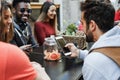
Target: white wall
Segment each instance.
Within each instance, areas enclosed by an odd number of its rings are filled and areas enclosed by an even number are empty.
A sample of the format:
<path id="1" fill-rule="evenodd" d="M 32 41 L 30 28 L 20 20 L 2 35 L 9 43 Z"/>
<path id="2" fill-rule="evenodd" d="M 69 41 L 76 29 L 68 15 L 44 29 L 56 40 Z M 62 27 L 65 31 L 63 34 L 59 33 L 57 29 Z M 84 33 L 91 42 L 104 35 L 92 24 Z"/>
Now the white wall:
<path id="1" fill-rule="evenodd" d="M 79 19 L 80 21 L 80 9 L 79 8 L 80 4 L 80 0 L 62 0 L 63 6 L 63 30 L 65 30 L 65 29 L 69 24 L 73 23 L 78 22 Z"/>
<path id="2" fill-rule="evenodd" d="M 60 17 L 60 26 L 59 26 L 61 31 L 62 29 L 63 31 L 63 5 L 62 0 L 54 0 L 53 2 L 56 4 L 60 4 L 60 13 L 59 11 Z"/>
<path id="3" fill-rule="evenodd" d="M 110 0 L 112 4 L 116 10 L 119 8 L 120 8 L 120 4 L 118 4 L 118 0 Z"/>

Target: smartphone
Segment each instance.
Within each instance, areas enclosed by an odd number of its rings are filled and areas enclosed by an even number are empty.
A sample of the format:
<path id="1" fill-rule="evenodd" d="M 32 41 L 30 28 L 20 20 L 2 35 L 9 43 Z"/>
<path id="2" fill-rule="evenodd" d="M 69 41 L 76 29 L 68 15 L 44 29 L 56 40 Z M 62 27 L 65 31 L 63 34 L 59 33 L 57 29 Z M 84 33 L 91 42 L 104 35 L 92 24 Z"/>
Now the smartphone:
<path id="1" fill-rule="evenodd" d="M 34 48 L 38 47 L 39 45 L 40 44 L 37 44 L 33 45 L 31 47 L 31 45 L 26 48 L 25 51 L 30 52 L 31 52 L 31 49 Z"/>
<path id="2" fill-rule="evenodd" d="M 36 45 L 32 45 L 31 48 L 38 47 L 40 45 L 38 44 L 34 44 Z"/>
<path id="3" fill-rule="evenodd" d="M 58 36 L 60 37 L 55 37 L 58 47 L 60 48 L 65 56 L 67 56 L 71 54 L 70 50 L 66 47 L 65 48 L 66 42 L 62 36 Z"/>

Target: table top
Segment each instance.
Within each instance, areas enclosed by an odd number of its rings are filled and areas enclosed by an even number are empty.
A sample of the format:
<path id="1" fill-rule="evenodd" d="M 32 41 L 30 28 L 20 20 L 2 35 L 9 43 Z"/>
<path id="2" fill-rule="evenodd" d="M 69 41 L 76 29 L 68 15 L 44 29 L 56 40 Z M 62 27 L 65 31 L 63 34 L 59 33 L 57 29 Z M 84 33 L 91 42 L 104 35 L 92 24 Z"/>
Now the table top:
<path id="1" fill-rule="evenodd" d="M 82 65 L 83 65 L 82 61 L 76 58 L 77 59 L 71 59 L 64 57 L 62 57 L 62 59 L 58 61 L 47 61 L 43 59 L 43 55 L 44 56 L 42 52 L 42 48 L 41 47 L 35 50 L 34 51 L 33 53 L 29 55 L 29 57 L 31 61 L 35 61 L 39 63 L 44 67 L 45 67 L 45 69 L 47 73 L 51 79 L 52 80 L 79 80 L 80 76 L 81 78 L 82 73 L 81 69 L 82 71 Z"/>

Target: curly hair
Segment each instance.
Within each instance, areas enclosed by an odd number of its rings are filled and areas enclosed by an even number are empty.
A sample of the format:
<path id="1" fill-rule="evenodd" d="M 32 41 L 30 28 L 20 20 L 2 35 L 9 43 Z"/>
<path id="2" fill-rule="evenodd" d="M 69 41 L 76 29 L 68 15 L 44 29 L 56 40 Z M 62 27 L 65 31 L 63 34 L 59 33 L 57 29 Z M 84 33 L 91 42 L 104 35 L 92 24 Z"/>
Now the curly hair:
<path id="1" fill-rule="evenodd" d="M 112 3 L 111 2 L 110 0 L 85 0 L 86 2 L 89 1 L 96 1 L 108 3 Z"/>
<path id="2" fill-rule="evenodd" d="M 94 20 L 98 26 L 101 31 L 104 32 L 105 32 L 111 29 L 112 27 L 113 29 L 114 23 L 115 10 L 111 3 L 108 3 L 96 1 L 95 1 L 90 0 L 86 2 L 82 2 L 81 5 L 81 11 L 85 12 L 84 13 L 84 18 L 86 22 L 87 26 L 88 26 L 91 20 Z M 89 28 L 90 27 L 86 28 L 89 29 Z"/>
<path id="3" fill-rule="evenodd" d="M 13 0 L 13 1 L 12 5 L 15 9 L 16 5 L 19 5 L 17 4 L 21 2 L 30 3 L 30 0 Z"/>

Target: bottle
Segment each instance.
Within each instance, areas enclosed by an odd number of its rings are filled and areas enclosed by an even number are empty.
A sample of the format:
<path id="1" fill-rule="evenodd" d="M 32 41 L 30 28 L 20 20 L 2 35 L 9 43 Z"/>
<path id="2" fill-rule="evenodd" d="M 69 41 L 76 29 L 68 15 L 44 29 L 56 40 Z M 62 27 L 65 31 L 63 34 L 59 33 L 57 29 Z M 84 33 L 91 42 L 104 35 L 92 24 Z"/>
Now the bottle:
<path id="1" fill-rule="evenodd" d="M 45 38 L 45 40 L 43 44 L 43 49 L 45 57 L 45 59 L 50 60 L 59 60 L 60 56 L 60 53 L 58 51 L 57 44 L 54 38 L 53 40 L 53 37 L 47 37 L 49 38 Z"/>

